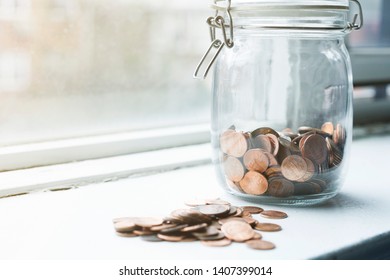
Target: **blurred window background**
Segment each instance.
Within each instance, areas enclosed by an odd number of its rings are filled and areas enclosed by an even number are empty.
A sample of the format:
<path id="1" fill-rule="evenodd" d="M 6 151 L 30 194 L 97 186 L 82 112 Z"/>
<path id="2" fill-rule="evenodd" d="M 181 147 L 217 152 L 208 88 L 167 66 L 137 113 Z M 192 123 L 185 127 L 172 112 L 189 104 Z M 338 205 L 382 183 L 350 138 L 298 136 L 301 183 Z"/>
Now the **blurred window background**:
<path id="1" fill-rule="evenodd" d="M 208 12 L 208 0 L 164 1 L 142 0 L 0 0 L 0 146 L 95 135 L 205 122 L 209 121 L 209 87 L 206 81 L 201 82 L 192 79 L 192 72 L 208 43 L 209 39 L 205 22 Z"/>

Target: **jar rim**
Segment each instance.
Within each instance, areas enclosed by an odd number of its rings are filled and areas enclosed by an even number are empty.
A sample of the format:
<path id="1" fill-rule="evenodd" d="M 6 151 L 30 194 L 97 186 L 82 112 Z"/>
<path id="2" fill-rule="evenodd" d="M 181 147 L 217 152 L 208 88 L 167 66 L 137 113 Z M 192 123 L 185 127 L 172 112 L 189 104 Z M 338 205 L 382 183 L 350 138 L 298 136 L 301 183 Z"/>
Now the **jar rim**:
<path id="1" fill-rule="evenodd" d="M 230 11 L 239 11 L 250 10 L 254 11 L 258 9 L 272 8 L 273 9 L 284 9 L 299 10 L 303 9 L 334 10 L 349 10 L 349 1 L 336 1 L 301 1 L 303 0 L 293 2 L 283 1 L 258 1 L 260 0 L 250 1 L 246 0 L 242 1 L 236 1 L 232 0 L 230 6 Z M 214 0 L 214 4 L 211 4 L 211 7 L 216 10 L 226 10 L 229 1 L 225 0 Z"/>

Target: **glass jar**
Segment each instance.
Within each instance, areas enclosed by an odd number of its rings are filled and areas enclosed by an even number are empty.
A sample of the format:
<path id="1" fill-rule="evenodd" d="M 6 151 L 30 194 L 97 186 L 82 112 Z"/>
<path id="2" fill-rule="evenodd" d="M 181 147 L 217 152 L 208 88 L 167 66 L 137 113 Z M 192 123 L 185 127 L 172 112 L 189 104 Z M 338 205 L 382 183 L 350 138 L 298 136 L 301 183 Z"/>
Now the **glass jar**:
<path id="1" fill-rule="evenodd" d="M 343 183 L 346 173 L 352 136 L 352 77 L 350 59 L 343 39 L 347 33 L 362 26 L 362 16 L 360 4 L 353 0 L 360 12 L 349 21 L 349 1 L 344 0 L 276 1 L 226 1 L 216 0 L 213 7 L 217 14 L 207 20 L 212 36 L 212 42 L 196 71 L 196 76 L 209 57 L 204 77 L 214 62 L 212 121 L 212 137 L 213 159 L 220 183 L 226 191 L 240 197 L 264 203 L 306 205 L 319 203 L 336 195 Z"/>

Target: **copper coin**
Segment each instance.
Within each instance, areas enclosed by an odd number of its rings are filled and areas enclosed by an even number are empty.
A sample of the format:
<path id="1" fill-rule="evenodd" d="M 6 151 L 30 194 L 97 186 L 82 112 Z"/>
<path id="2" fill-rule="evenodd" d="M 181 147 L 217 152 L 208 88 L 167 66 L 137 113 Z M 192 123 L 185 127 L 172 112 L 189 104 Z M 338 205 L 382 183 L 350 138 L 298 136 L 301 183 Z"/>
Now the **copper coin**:
<path id="1" fill-rule="evenodd" d="M 254 232 L 255 233 L 250 225 L 244 222 L 238 221 L 231 221 L 222 225 L 221 230 L 225 235 L 228 239 L 233 240 L 231 241 L 242 242 L 250 239 L 254 236 Z"/>
<path id="2" fill-rule="evenodd" d="M 262 212 L 263 210 L 264 212 L 264 209 L 260 207 L 254 206 L 242 206 L 242 208 L 243 210 L 248 212 L 252 214 L 258 214 Z"/>
<path id="3" fill-rule="evenodd" d="M 124 233 L 127 232 L 131 232 L 138 227 L 136 225 L 134 222 L 126 220 L 121 220 L 123 221 L 116 222 L 114 225 L 115 230 L 118 232 Z"/>
<path id="4" fill-rule="evenodd" d="M 181 223 L 191 224 L 189 225 L 197 224 L 205 222 L 207 223 L 211 223 L 212 219 L 208 216 L 200 212 L 195 208 L 191 209 L 180 209 L 174 210 L 171 214 L 171 216 L 176 217 L 181 220 Z M 203 206 L 199 206 L 197 207 L 201 207 Z M 206 206 L 208 205 L 203 205 Z"/>
<path id="5" fill-rule="evenodd" d="M 252 139 L 252 143 L 255 148 L 263 149 L 264 150 L 270 153 L 272 153 L 272 148 L 270 140 L 266 135 L 259 135 Z"/>
<path id="6" fill-rule="evenodd" d="M 172 228 L 177 226 L 177 224 L 161 224 L 163 225 L 155 226 L 151 227 L 150 230 L 150 231 L 157 232 L 158 232 L 165 229 Z"/>
<path id="7" fill-rule="evenodd" d="M 160 232 L 161 233 L 165 233 L 163 234 L 170 233 L 179 232 L 183 229 L 189 226 L 186 224 L 181 224 L 183 225 L 178 225 L 174 227 L 162 229 Z"/>
<path id="8" fill-rule="evenodd" d="M 200 240 L 219 240 L 225 238 L 225 234 L 221 232 L 217 232 L 219 233 L 215 235 L 205 236 L 195 236 Z"/>
<path id="9" fill-rule="evenodd" d="M 326 161 L 328 156 L 327 149 L 327 145 L 325 139 L 321 136 L 317 134 L 313 134 L 308 137 L 304 143 L 301 150 L 303 157 L 308 158 L 312 160 L 317 164 L 321 164 Z"/>
<path id="10" fill-rule="evenodd" d="M 237 221 L 246 222 L 246 220 L 244 218 L 248 218 L 250 217 L 245 217 L 243 218 L 239 217 L 229 217 L 227 218 L 226 218 L 218 220 L 218 223 L 221 225 L 230 221 Z"/>
<path id="11" fill-rule="evenodd" d="M 117 235 L 121 237 L 138 237 L 138 235 L 134 233 L 130 232 L 116 232 Z"/>
<path id="12" fill-rule="evenodd" d="M 207 228 L 208 224 L 206 223 L 201 223 L 203 224 L 194 225 L 185 227 L 181 229 L 181 232 L 190 232 L 197 231 Z"/>
<path id="13" fill-rule="evenodd" d="M 246 194 L 259 195 L 263 194 L 267 191 L 268 187 L 268 182 L 266 178 L 261 174 L 257 172 L 253 171 L 248 171 L 245 175 L 243 179 L 239 182 L 240 186 Z"/>
<path id="14" fill-rule="evenodd" d="M 207 215 L 211 215 L 216 216 L 225 214 L 229 212 L 230 210 L 230 206 L 226 205 L 200 205 L 202 206 L 197 206 L 196 209 L 203 214 Z"/>
<path id="15" fill-rule="evenodd" d="M 277 137 L 279 137 L 279 135 L 276 131 L 269 127 L 262 127 L 257 129 L 256 129 L 251 132 L 252 137 L 255 137 L 259 135 L 273 134 L 274 135 Z"/>
<path id="16" fill-rule="evenodd" d="M 244 164 L 247 169 L 253 171 L 257 171 L 261 173 L 265 171 L 268 167 L 269 163 L 269 159 L 267 155 L 265 154 L 264 150 L 258 149 L 250 149 L 244 154 L 243 161 Z"/>
<path id="17" fill-rule="evenodd" d="M 159 242 L 164 241 L 156 236 L 158 235 L 143 235 L 145 236 L 141 236 L 141 239 L 145 241 L 152 242 Z"/>
<path id="18" fill-rule="evenodd" d="M 288 197 L 294 194 L 294 187 L 293 183 L 283 178 L 276 178 L 269 181 L 269 186 L 267 192 L 270 195 L 276 197 Z"/>
<path id="19" fill-rule="evenodd" d="M 144 227 L 151 227 L 155 226 L 160 225 L 163 223 L 163 219 L 154 217 L 139 217 L 135 219 L 134 222 L 137 226 Z"/>
<path id="20" fill-rule="evenodd" d="M 204 245 L 214 247 L 222 247 L 230 245 L 232 242 L 232 241 L 226 238 L 222 238 L 224 239 L 216 240 L 203 240 L 200 242 Z"/>
<path id="21" fill-rule="evenodd" d="M 253 240 L 262 239 L 262 235 L 258 232 L 255 231 L 255 233 L 251 240 Z"/>
<path id="22" fill-rule="evenodd" d="M 272 210 L 266 210 L 262 212 L 261 211 L 260 215 L 266 218 L 277 219 L 283 219 L 288 217 L 289 216 L 285 213 L 280 211 Z"/>
<path id="23" fill-rule="evenodd" d="M 267 232 L 273 232 L 280 231 L 282 229 L 280 225 L 275 224 L 271 223 L 257 223 L 254 228 L 257 230 Z"/>
<path id="24" fill-rule="evenodd" d="M 272 166 L 267 169 L 264 173 L 265 176 L 267 176 L 267 178 L 275 177 L 276 176 L 280 176 L 282 174 L 281 171 L 281 167 L 278 165 L 274 165 L 276 166 Z"/>
<path id="25" fill-rule="evenodd" d="M 291 155 L 290 147 L 291 143 L 291 142 L 281 137 L 278 138 L 279 144 L 279 151 L 276 157 L 279 163 L 282 162 L 283 162 L 284 159 Z"/>
<path id="26" fill-rule="evenodd" d="M 269 138 L 271 145 L 271 150 L 273 155 L 276 156 L 279 150 L 279 144 L 278 137 L 274 136 L 276 135 L 271 134 L 267 134 L 265 135 Z"/>
<path id="27" fill-rule="evenodd" d="M 225 154 L 236 157 L 242 157 L 244 154 L 248 149 L 248 144 L 247 137 L 244 133 L 238 132 L 231 130 L 227 130 L 221 135 L 220 139 L 220 143 L 221 149 Z"/>
<path id="28" fill-rule="evenodd" d="M 326 122 L 321 126 L 321 130 L 329 134 L 330 135 L 332 135 L 334 131 L 334 127 L 332 123 L 333 122 Z"/>
<path id="29" fill-rule="evenodd" d="M 333 140 L 337 145 L 342 146 L 344 145 L 346 138 L 346 132 L 342 125 L 341 124 L 337 124 L 336 127 L 335 131 L 334 129 Z"/>
<path id="30" fill-rule="evenodd" d="M 231 216 L 235 215 L 237 213 L 238 209 L 238 208 L 234 206 L 230 206 L 230 209 L 228 215 Z"/>
<path id="31" fill-rule="evenodd" d="M 139 236 L 152 235 L 156 233 L 154 232 L 152 232 L 148 230 L 139 230 L 137 229 L 133 231 L 133 233 Z"/>
<path id="32" fill-rule="evenodd" d="M 234 213 L 234 217 L 241 217 L 243 212 L 243 209 L 241 207 L 237 207 L 237 211 L 235 215 Z"/>
<path id="33" fill-rule="evenodd" d="M 243 178 L 245 173 L 245 169 L 243 165 L 240 160 L 234 157 L 230 156 L 229 156 L 224 159 L 222 163 L 224 172 L 227 178 L 232 181 L 234 182 L 238 182 L 239 181 Z"/>
<path id="34" fill-rule="evenodd" d="M 252 215 L 249 211 L 243 210 L 241 214 L 241 217 L 252 217 Z"/>
<path id="35" fill-rule="evenodd" d="M 304 176 L 306 174 L 307 170 L 307 164 L 305 160 L 301 157 L 297 155 L 293 155 L 286 157 L 283 161 L 281 167 L 281 171 L 284 177 L 290 180 L 294 181 L 298 180 Z"/>
<path id="36" fill-rule="evenodd" d="M 245 243 L 251 248 L 257 250 L 270 250 L 275 248 L 275 246 L 272 242 L 261 240 L 250 240 Z"/>
<path id="37" fill-rule="evenodd" d="M 279 165 L 278 161 L 277 160 L 273 154 L 266 152 L 265 153 L 268 158 L 269 162 L 269 166 L 272 166 Z M 279 151 L 279 148 L 278 149 Z"/>
<path id="38" fill-rule="evenodd" d="M 174 242 L 178 242 L 182 240 L 187 236 L 183 235 L 170 235 L 159 233 L 158 232 L 157 237 L 165 241 Z"/>
<path id="39" fill-rule="evenodd" d="M 255 219 L 251 217 L 243 217 L 242 219 L 246 222 L 251 226 L 253 226 L 251 227 L 255 226 L 258 221 Z"/>
<path id="40" fill-rule="evenodd" d="M 306 158 L 303 159 L 306 161 L 307 166 L 307 170 L 304 176 L 296 181 L 300 182 L 305 182 L 311 179 L 314 175 L 316 170 L 315 171 L 315 167 L 312 161 Z"/>
<path id="41" fill-rule="evenodd" d="M 218 235 L 220 231 L 217 228 L 210 226 L 204 231 L 202 232 L 192 232 L 192 236 L 193 235 L 199 238 L 199 237 L 210 236 Z"/>

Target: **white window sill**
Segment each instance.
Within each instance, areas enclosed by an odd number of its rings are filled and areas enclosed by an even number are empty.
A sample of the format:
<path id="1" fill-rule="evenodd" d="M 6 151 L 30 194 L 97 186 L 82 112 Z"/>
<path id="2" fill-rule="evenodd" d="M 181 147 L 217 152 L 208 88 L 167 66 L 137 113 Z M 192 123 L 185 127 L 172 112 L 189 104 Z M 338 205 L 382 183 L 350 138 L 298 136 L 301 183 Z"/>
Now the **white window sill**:
<path id="1" fill-rule="evenodd" d="M 299 259 L 322 258 L 353 258 L 353 256 L 365 256 L 373 248 L 380 245 L 389 252 L 390 236 L 390 181 L 388 175 L 390 152 L 389 146 L 390 136 L 360 139 L 353 143 L 350 167 L 346 183 L 340 194 L 325 204 L 318 206 L 302 208 L 293 207 L 263 206 L 269 209 L 274 208 L 288 212 L 289 218 L 277 222 L 284 228 L 280 233 L 263 233 L 264 239 L 274 242 L 278 247 L 274 250 L 261 252 L 248 249 L 242 243 L 223 248 L 211 248 L 203 246 L 197 242 L 174 244 L 166 242 L 160 243 L 149 243 L 137 238 L 120 238 L 113 232 L 112 219 L 116 217 L 129 216 L 166 216 L 174 209 L 183 207 L 183 201 L 196 197 L 220 197 L 228 200 L 237 205 L 245 205 L 249 203 L 225 194 L 217 183 L 212 165 L 206 164 L 208 153 L 207 145 L 147 153 L 145 157 L 160 162 L 167 160 L 168 169 L 175 169 L 187 164 L 187 168 L 107 182 L 93 183 L 72 190 L 53 192 L 38 192 L 31 194 L 0 199 L 0 209 L 2 226 L 0 232 L 1 248 L 0 259 L 181 259 Z M 90 167 L 90 174 L 117 168 L 115 177 L 125 177 L 133 174 L 121 173 L 125 169 L 122 165 L 149 166 L 141 158 L 125 160 L 114 168 L 115 164 L 109 161 Z M 72 185 L 71 180 L 60 185 L 61 179 L 53 175 L 55 167 L 45 167 L 47 172 L 42 172 L 38 177 L 52 177 L 52 185 L 58 187 Z M 14 188 L 20 188 L 23 181 L 28 181 L 30 176 L 18 170 L 20 178 L 19 185 L 15 183 Z M 167 155 L 172 152 L 186 160 L 178 164 Z M 74 163 L 74 171 L 76 175 L 81 172 L 81 165 L 88 165 L 92 163 Z M 165 157 L 157 154 L 166 152 Z"/>

